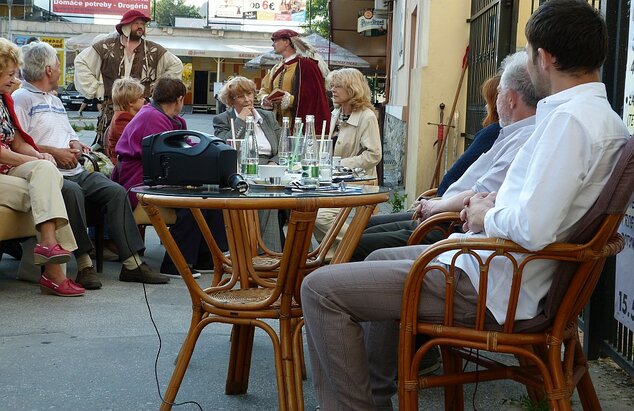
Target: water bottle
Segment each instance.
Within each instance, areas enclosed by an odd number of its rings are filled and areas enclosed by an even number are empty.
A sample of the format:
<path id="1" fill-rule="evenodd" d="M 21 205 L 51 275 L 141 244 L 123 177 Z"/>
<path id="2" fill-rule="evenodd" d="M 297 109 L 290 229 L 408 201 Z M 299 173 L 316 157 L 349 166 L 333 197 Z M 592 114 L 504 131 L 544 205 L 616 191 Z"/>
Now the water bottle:
<path id="1" fill-rule="evenodd" d="M 246 123 L 246 130 L 243 142 L 241 148 L 241 172 L 247 177 L 253 178 L 257 177 L 259 160 L 257 139 L 254 132 L 254 123 L 253 116 L 247 116 Z"/>
<path id="2" fill-rule="evenodd" d="M 284 116 L 283 121 L 281 135 L 279 140 L 278 149 L 278 159 L 279 165 L 284 166 L 288 169 L 290 168 L 290 161 L 292 156 L 291 149 L 292 151 L 291 144 L 290 135 L 289 118 Z"/>
<path id="3" fill-rule="evenodd" d="M 304 139 L 304 146 L 302 158 L 302 184 L 307 185 L 317 185 L 319 181 L 319 157 L 318 148 L 315 131 L 314 119 L 314 115 L 306 115 L 306 131 Z"/>

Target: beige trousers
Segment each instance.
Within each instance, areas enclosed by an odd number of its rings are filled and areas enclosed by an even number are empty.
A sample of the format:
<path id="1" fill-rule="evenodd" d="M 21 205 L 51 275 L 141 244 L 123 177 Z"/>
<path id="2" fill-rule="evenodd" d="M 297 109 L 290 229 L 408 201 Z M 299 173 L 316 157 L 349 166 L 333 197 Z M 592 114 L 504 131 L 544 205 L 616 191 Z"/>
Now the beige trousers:
<path id="1" fill-rule="evenodd" d="M 37 231 L 41 223 L 51 220 L 56 220 L 56 236 L 57 240 L 63 248 L 69 251 L 75 250 L 77 246 L 69 224 L 66 210 L 61 192 L 63 177 L 52 162 L 42 160 L 25 163 L 10 170 L 8 175 L 0 175 L 0 189 L 2 193 L 1 204 L 18 211 L 26 212 L 31 211 Z"/>
<path id="2" fill-rule="evenodd" d="M 321 243 L 326 233 L 334 223 L 338 214 L 341 209 L 339 208 L 320 208 L 318 211 L 313 232 L 314 237 L 318 243 Z M 348 227 L 348 223 L 344 223 L 328 253 L 325 259 L 330 259 L 334 254 Z"/>

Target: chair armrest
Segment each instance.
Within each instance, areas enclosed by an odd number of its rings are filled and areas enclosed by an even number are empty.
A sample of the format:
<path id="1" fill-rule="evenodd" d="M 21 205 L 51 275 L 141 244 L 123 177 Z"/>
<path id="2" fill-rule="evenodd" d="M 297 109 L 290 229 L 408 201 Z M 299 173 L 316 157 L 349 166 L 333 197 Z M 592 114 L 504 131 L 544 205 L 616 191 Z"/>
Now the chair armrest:
<path id="1" fill-rule="evenodd" d="M 416 245 L 421 244 L 423 240 L 430 232 L 435 231 L 440 232 L 443 238 L 447 238 L 452 233 L 456 232 L 456 228 L 460 228 L 462 226 L 462 222 L 460 218 L 460 213 L 454 212 L 444 212 L 430 217 L 419 224 L 409 237 L 407 245 Z"/>
<path id="2" fill-rule="evenodd" d="M 442 240 L 430 246 L 416 259 L 409 272 L 404 287 L 401 319 L 409 324 L 417 324 L 421 290 L 424 276 L 433 269 L 441 270 L 448 279 L 452 276 L 455 268 L 454 264 L 459 254 L 469 254 L 475 256 L 480 266 L 480 286 L 478 292 L 478 300 L 475 329 L 483 330 L 486 313 L 487 286 L 489 266 L 494 257 L 508 259 L 514 268 L 504 330 L 508 332 L 513 329 L 515 314 L 519 297 L 524 269 L 529 262 L 535 260 L 550 260 L 564 262 L 583 263 L 578 266 L 585 266 L 589 270 L 595 269 L 597 264 L 584 264 L 619 253 L 624 247 L 624 239 L 618 234 L 609 239 L 603 246 L 596 247 L 593 240 L 585 244 L 554 243 L 539 251 L 531 252 L 511 241 L 494 238 L 459 238 Z M 445 298 L 445 314 L 444 325 L 450 326 L 454 324 L 453 311 L 453 281 L 448 281 Z M 441 254 L 449 251 L 458 251 L 457 255 L 453 257 L 451 266 L 447 267 L 435 260 Z M 493 253 L 485 259 L 476 254 L 479 250 Z"/>
<path id="3" fill-rule="evenodd" d="M 432 188 L 425 191 L 419 195 L 418 199 L 429 199 L 437 197 L 437 188 Z"/>

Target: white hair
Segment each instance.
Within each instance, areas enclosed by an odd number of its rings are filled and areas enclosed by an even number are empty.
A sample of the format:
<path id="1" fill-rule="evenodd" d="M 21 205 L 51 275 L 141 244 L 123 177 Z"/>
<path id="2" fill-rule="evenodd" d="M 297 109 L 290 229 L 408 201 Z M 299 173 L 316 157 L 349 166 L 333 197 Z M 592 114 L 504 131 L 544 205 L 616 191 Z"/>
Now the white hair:
<path id="1" fill-rule="evenodd" d="M 57 52 L 51 45 L 45 42 L 32 42 L 32 43 L 22 46 L 21 51 L 24 64 L 23 69 L 23 76 L 26 81 L 31 82 L 42 80 L 46 73 L 46 66 L 54 66 L 57 62 Z"/>

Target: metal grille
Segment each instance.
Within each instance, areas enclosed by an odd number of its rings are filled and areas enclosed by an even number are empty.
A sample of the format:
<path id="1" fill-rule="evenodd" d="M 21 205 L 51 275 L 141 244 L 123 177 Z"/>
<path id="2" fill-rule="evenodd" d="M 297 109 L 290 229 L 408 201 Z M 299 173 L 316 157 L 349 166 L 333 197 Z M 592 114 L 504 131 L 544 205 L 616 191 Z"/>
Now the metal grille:
<path id="1" fill-rule="evenodd" d="M 604 4 L 607 0 L 587 0 L 587 2 L 597 9 L 602 10 L 605 8 L 605 5 L 602 9 L 602 1 Z M 540 5 L 549 0 L 532 0 L 532 5 L 531 12 L 532 12 Z"/>
<path id="2" fill-rule="evenodd" d="M 481 123 L 486 114 L 484 106 L 485 102 L 480 92 L 482 82 L 495 73 L 500 62 L 511 50 L 511 44 L 515 44 L 515 36 L 516 18 L 512 19 L 512 14 L 514 1 L 486 0 L 473 0 L 471 9 L 470 26 L 470 34 L 469 73 L 467 82 L 466 135 L 469 140 L 481 129 Z"/>

